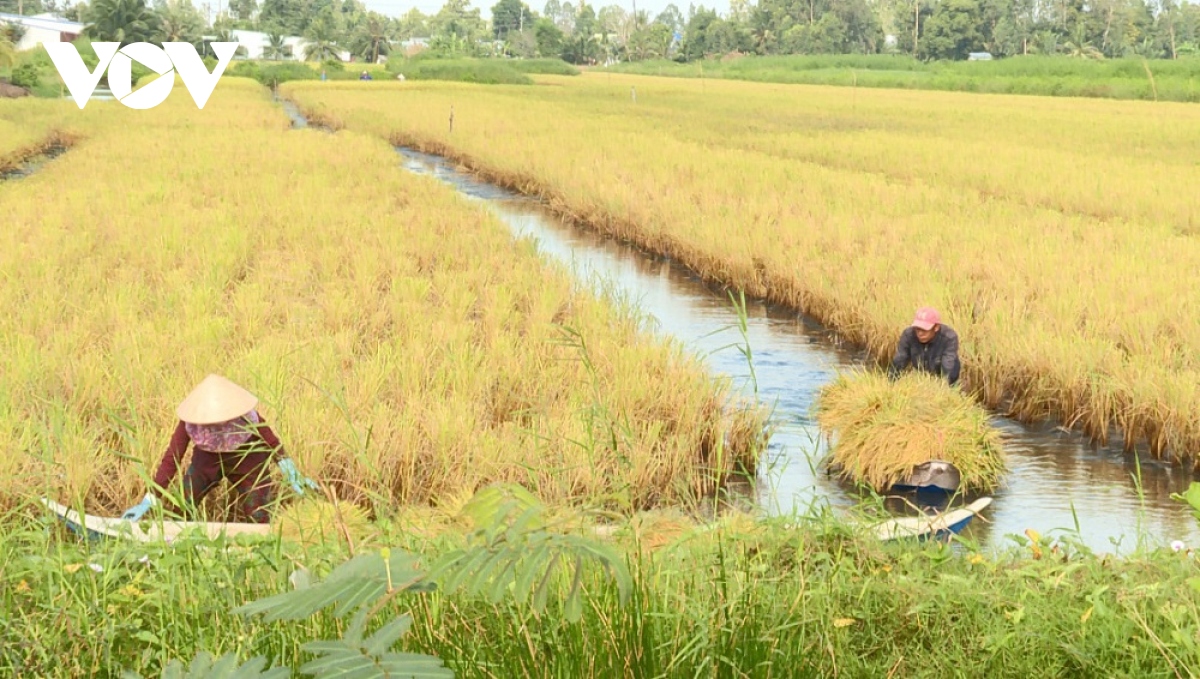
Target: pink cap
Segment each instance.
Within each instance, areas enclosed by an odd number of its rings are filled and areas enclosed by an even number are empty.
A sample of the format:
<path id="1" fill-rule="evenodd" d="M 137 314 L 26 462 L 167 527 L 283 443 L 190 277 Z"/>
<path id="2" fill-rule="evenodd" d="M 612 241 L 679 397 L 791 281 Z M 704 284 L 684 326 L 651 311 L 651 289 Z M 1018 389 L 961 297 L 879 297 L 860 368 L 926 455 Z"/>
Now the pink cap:
<path id="1" fill-rule="evenodd" d="M 930 307 L 923 307 L 917 311 L 915 318 L 911 326 L 926 330 L 931 330 L 935 325 L 940 324 L 940 316 L 936 310 Z"/>

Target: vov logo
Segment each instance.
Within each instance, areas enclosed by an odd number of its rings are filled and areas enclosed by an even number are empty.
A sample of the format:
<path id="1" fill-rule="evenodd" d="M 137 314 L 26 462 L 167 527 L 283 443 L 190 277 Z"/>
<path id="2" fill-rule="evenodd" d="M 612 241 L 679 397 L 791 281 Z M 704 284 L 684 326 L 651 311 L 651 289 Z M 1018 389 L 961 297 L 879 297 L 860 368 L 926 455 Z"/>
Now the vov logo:
<path id="1" fill-rule="evenodd" d="M 65 84 L 80 109 L 84 108 L 107 68 L 109 85 L 114 97 L 127 107 L 135 109 L 150 109 L 162 103 L 171 94 L 176 70 L 199 109 L 203 109 L 223 72 L 237 49 L 238 42 L 216 42 L 211 44 L 219 62 L 210 74 L 193 45 L 185 42 L 165 42 L 162 47 L 146 42 L 131 43 L 120 49 L 120 42 L 96 42 L 92 44 L 99 62 L 94 72 L 89 72 L 75 45 L 69 42 L 43 43 Z M 134 59 L 161 76 L 135 92 L 132 91 L 132 63 Z"/>

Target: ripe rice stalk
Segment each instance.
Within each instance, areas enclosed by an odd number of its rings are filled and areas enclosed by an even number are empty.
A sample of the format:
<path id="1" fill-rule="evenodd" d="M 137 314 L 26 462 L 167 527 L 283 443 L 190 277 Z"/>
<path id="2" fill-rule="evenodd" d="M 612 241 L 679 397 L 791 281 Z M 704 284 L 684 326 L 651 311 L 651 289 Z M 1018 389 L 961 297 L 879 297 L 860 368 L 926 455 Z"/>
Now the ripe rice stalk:
<path id="1" fill-rule="evenodd" d="M 352 503 L 341 501 L 336 502 L 316 496 L 306 496 L 278 507 L 271 521 L 273 531 L 285 540 L 307 547 L 328 543 L 349 541 L 348 549 L 352 549 L 372 534 L 372 526 L 367 511 Z"/>
<path id="2" fill-rule="evenodd" d="M 8 148 L 7 130 L 31 130 L 12 149 L 60 128 L 82 135 L 66 162 L 49 164 L 25 181 L 0 183 L 0 272 L 0 340 L 6 348 L 0 367 L 0 448 L 18 452 L 0 457 L 0 509 L 39 494 L 82 502 L 93 513 L 113 516 L 141 498 L 172 433 L 176 403 L 208 372 L 220 372 L 260 396 L 261 411 L 299 467 L 323 486 L 339 488 L 339 499 L 387 515 L 388 506 L 430 506 L 496 483 L 520 484 L 551 505 L 583 505 L 588 498 L 609 498 L 626 510 L 690 501 L 756 460 L 753 431 L 766 419 L 725 409 L 731 388 L 715 382 L 701 358 L 659 336 L 614 300 L 579 286 L 568 269 L 548 265 L 485 207 L 462 200 L 450 186 L 404 172 L 387 141 L 349 129 L 331 135 L 309 129 L 289 130 L 269 91 L 252 81 L 225 78 L 201 111 L 180 88 L 158 108 L 142 112 L 94 101 L 81 111 L 70 102 L 0 101 L 0 154 Z M 587 356 L 560 341 L 567 326 L 587 347 Z M 726 440 L 729 448 L 716 469 L 709 453 Z"/>
<path id="3" fill-rule="evenodd" d="M 705 93 L 677 80 L 611 74 L 584 76 L 538 79 L 557 86 L 505 91 L 459 83 L 385 84 L 368 91 L 345 84 L 286 83 L 284 91 L 307 107 L 336 113 L 347 128 L 445 153 L 474 171 L 550 201 L 563 214 L 685 264 L 705 277 L 805 311 L 885 361 L 899 329 L 923 302 L 944 308 L 946 322 L 960 332 L 973 393 L 1025 420 L 1054 417 L 1104 440 L 1112 424 L 1135 421 L 1120 411 L 1133 408 L 1180 433 L 1153 450 L 1176 459 L 1200 449 L 1200 431 L 1184 424 L 1200 416 L 1200 317 L 1179 310 L 1200 308 L 1200 216 L 1192 197 L 1200 176 L 1194 150 L 1200 142 L 1200 109 L 1190 105 L 1145 103 L 874 90 L 859 93 L 853 106 L 840 88 L 774 86 L 730 81 L 712 82 Z M 635 82 L 653 90 L 656 107 L 632 114 L 616 95 Z M 453 102 L 462 122 L 450 137 L 442 114 Z"/>
<path id="4" fill-rule="evenodd" d="M 958 390 L 947 386 L 943 380 L 923 373 L 909 372 L 892 383 L 885 374 L 862 371 L 842 374 L 822 389 L 816 407 L 817 421 L 824 434 L 837 439 L 825 461 L 846 478 L 867 484 L 881 493 L 908 476 L 916 466 L 934 460 L 948 461 L 960 471 L 962 492 L 989 491 L 997 487 L 1006 469 L 1000 433 L 990 424 L 987 412 Z"/>

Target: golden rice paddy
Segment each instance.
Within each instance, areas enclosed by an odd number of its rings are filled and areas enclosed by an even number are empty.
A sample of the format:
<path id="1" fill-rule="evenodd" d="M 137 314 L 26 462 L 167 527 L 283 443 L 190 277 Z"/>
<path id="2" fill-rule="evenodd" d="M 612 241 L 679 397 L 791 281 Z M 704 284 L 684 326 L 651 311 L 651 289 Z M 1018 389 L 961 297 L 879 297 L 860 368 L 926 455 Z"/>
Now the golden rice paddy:
<path id="1" fill-rule="evenodd" d="M 806 311 L 886 361 L 916 307 L 933 304 L 962 338 L 964 384 L 985 404 L 1024 419 L 1055 418 L 1106 442 L 1115 427 L 1129 447 L 1145 441 L 1157 455 L 1196 462 L 1200 438 L 1200 208 L 1194 198 L 1200 182 L 1200 109 L 1191 105 L 821 87 L 637 77 L 594 73 L 575 78 L 540 76 L 536 86 L 481 87 L 450 83 L 287 83 L 282 92 L 337 126 L 444 153 L 496 181 L 544 197 L 563 214 L 681 261 L 710 278 Z"/>
<path id="2" fill-rule="evenodd" d="M 550 503 L 572 503 L 588 497 L 620 511 L 688 501 L 711 491 L 740 465 L 753 469 L 756 453 L 748 448 L 724 450 L 724 441 L 753 441 L 739 429 L 762 427 L 761 414 L 738 408 L 727 385 L 714 383 L 700 359 L 644 329 L 636 314 L 574 282 L 568 270 L 551 266 L 488 211 L 434 180 L 405 174 L 387 142 L 366 134 L 293 130 L 265 88 L 227 77 L 201 112 L 180 88 L 159 108 L 137 112 L 113 103 L 42 102 L 49 127 L 66 118 L 82 141 L 29 177 L 0 184 L 0 340 L 0 449 L 0 505 L 41 493 L 68 503 L 82 497 L 89 512 L 112 515 L 139 500 L 168 443 L 177 403 L 209 372 L 221 373 L 258 395 L 261 411 L 301 470 L 343 501 L 361 506 L 436 505 L 492 483 L 519 483 Z M 20 119 L 2 101 L 3 120 Z"/>

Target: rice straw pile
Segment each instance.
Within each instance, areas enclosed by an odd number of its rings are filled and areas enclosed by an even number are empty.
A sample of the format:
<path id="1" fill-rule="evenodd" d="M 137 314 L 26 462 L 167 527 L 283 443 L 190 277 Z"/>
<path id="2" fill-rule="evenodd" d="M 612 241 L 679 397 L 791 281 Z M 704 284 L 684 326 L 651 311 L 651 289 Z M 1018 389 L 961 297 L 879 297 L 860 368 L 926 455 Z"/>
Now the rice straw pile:
<path id="1" fill-rule="evenodd" d="M 818 399 L 816 418 L 821 430 L 830 437 L 836 432 L 837 438 L 826 461 L 846 478 L 868 484 L 878 492 L 884 492 L 907 477 L 916 466 L 932 460 L 944 460 L 956 466 L 961 475 L 960 491 L 966 492 L 991 490 L 997 486 L 1006 466 L 999 432 L 989 423 L 987 412 L 958 390 L 948 386 L 943 379 L 916 372 L 906 372 L 893 384 L 885 374 L 857 372 L 850 375 L 843 374 L 822 389 Z"/>

